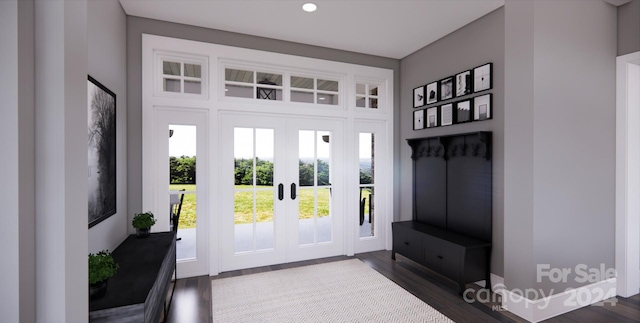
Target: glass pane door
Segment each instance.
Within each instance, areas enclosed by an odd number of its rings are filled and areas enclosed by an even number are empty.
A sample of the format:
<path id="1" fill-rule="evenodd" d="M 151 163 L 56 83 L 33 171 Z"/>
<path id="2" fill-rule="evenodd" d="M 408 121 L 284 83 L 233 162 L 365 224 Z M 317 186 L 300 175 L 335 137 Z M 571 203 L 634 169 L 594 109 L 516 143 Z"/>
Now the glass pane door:
<path id="1" fill-rule="evenodd" d="M 230 113 L 222 116 L 222 136 L 229 139 L 221 143 L 220 156 L 225 166 L 220 171 L 220 180 L 225 183 L 220 193 L 220 221 L 221 271 L 235 270 L 343 254 L 341 213 L 335 210 L 341 210 L 341 197 L 336 197 L 337 193 L 344 192 L 344 176 L 340 165 L 342 145 L 339 135 L 342 123 L 333 121 L 326 123 L 311 119 L 272 117 L 261 115 L 238 115 Z M 334 176 L 338 178 L 338 186 L 333 180 Z"/>
<path id="2" fill-rule="evenodd" d="M 287 239 L 287 261 L 297 261 L 344 254 L 344 223 L 345 205 L 344 201 L 346 181 L 344 155 L 344 123 L 340 120 L 316 118 L 290 118 L 287 123 L 287 179 L 293 193 L 289 198 L 287 205 L 287 218 L 289 233 Z"/>
<path id="3" fill-rule="evenodd" d="M 235 127 L 234 132 L 234 253 L 274 249 L 274 203 L 275 199 L 273 183 L 274 163 L 274 129 L 249 128 Z"/>
<path id="4" fill-rule="evenodd" d="M 306 245 L 332 241 L 331 196 L 330 166 L 331 162 L 330 131 L 300 130 L 298 134 L 298 142 L 299 196 L 298 211 L 299 245 Z"/>

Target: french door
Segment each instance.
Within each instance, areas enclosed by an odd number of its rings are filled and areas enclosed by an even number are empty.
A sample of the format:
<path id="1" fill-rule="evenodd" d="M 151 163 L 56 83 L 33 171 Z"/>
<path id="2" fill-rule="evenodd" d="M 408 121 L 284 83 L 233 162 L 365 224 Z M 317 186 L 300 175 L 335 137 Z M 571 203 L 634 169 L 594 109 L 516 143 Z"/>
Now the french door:
<path id="1" fill-rule="evenodd" d="M 220 221 L 221 271 L 233 270 L 344 254 L 343 236 L 344 190 L 344 125 L 342 120 L 316 118 L 278 117 L 250 114 L 223 114 L 221 116 L 221 138 L 225 138 L 220 155 L 221 202 Z"/>

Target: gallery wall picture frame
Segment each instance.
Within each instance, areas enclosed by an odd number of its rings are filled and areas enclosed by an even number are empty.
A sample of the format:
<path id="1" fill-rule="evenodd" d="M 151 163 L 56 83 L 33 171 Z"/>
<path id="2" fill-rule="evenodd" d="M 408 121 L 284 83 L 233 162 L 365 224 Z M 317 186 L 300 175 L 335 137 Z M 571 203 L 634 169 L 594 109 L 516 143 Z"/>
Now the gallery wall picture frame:
<path id="1" fill-rule="evenodd" d="M 116 213 L 117 192 L 116 181 L 116 94 L 92 77 L 88 75 L 88 108 L 88 196 L 88 224 L 90 228 L 103 221 Z"/>
<path id="2" fill-rule="evenodd" d="M 439 83 L 438 81 L 427 84 L 425 87 L 426 89 L 426 104 L 432 104 L 438 102 L 439 96 Z"/>
<path id="3" fill-rule="evenodd" d="M 493 63 L 488 63 L 477 67 L 473 69 L 473 80 L 474 92 L 479 92 L 491 89 L 493 84 L 492 83 L 493 78 L 492 77 Z"/>
<path id="4" fill-rule="evenodd" d="M 471 69 L 463 72 L 456 74 L 454 83 L 456 88 L 455 92 L 455 96 L 458 97 L 464 96 L 473 93 L 473 79 Z"/>
<path id="5" fill-rule="evenodd" d="M 420 110 L 417 110 L 413 112 L 414 118 L 413 126 L 414 130 L 419 130 L 424 129 L 424 109 Z"/>
<path id="6" fill-rule="evenodd" d="M 437 105 L 436 107 L 433 107 L 426 109 L 426 115 L 424 119 L 425 121 L 426 128 L 434 128 L 439 126 L 438 109 Z"/>
<path id="7" fill-rule="evenodd" d="M 443 79 L 439 81 L 440 87 L 440 99 L 441 101 L 446 100 L 453 98 L 454 94 L 454 77 L 452 76 Z"/>
<path id="8" fill-rule="evenodd" d="M 492 119 L 492 93 L 487 94 L 476 97 L 473 98 L 473 121 L 479 121 L 483 120 Z"/>
<path id="9" fill-rule="evenodd" d="M 473 121 L 472 106 L 470 98 L 469 100 L 465 100 L 457 102 L 455 104 L 454 118 L 456 124 L 469 122 Z"/>
<path id="10" fill-rule="evenodd" d="M 447 103 L 449 104 L 445 104 L 440 107 L 440 126 L 448 126 L 453 124 L 453 116 L 454 118 L 453 109 L 453 103 Z"/>
<path id="11" fill-rule="evenodd" d="M 423 86 L 419 86 L 421 87 L 414 88 L 413 91 L 413 107 L 416 108 L 420 107 L 425 105 L 425 95 L 424 90 L 425 92 L 425 87 Z"/>

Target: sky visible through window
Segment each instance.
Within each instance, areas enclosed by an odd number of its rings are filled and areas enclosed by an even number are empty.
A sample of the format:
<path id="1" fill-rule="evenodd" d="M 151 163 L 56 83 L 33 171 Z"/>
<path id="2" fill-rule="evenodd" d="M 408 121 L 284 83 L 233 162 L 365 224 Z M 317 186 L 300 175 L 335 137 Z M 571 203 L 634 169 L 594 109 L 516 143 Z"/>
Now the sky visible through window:
<path id="1" fill-rule="evenodd" d="M 173 130 L 173 135 L 169 139 L 169 156 L 178 157 L 185 156 L 192 157 L 196 155 L 196 125 L 170 125 L 168 129 Z"/>
<path id="2" fill-rule="evenodd" d="M 176 157 L 187 156 L 191 157 L 196 155 L 196 126 L 190 125 L 171 125 L 169 128 L 174 131 L 169 143 L 169 155 Z M 236 158 L 251 158 L 253 155 L 253 132 L 251 128 L 236 128 L 234 132 L 235 139 L 234 154 Z M 256 155 L 267 160 L 272 160 L 274 151 L 273 142 L 273 129 L 257 129 L 256 138 L 259 142 L 256 148 Z M 359 158 L 371 158 L 371 133 L 360 133 Z M 299 155 L 307 158 L 314 157 L 313 145 L 299 145 L 301 150 Z M 318 156 L 328 156 L 328 152 L 319 151 Z M 319 149 L 325 148 L 322 144 Z"/>

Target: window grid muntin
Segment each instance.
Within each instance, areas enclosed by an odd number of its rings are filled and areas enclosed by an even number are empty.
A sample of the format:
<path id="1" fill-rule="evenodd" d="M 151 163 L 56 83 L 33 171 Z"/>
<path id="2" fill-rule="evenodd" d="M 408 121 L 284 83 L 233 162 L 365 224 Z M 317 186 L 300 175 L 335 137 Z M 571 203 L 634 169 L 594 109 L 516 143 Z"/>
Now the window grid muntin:
<path id="1" fill-rule="evenodd" d="M 265 89 L 276 90 L 274 101 L 283 101 L 283 95 L 277 93 L 284 93 L 284 85 L 279 85 L 276 81 L 276 85 L 259 83 L 266 79 L 264 76 L 270 76 L 267 81 L 273 82 L 273 77 L 277 81 L 282 84 L 285 76 L 285 73 L 270 71 L 264 69 L 230 66 L 224 66 L 225 82 L 224 80 L 225 90 L 225 97 L 229 97 L 247 99 L 255 99 L 264 100 L 267 98 L 258 98 L 258 89 Z M 252 97 L 229 95 L 231 91 L 227 87 L 227 85 L 246 88 L 251 87 L 252 91 Z M 243 72 L 245 77 L 240 78 L 244 81 L 230 80 L 228 79 L 233 79 L 233 75 L 237 76 L 239 72 Z M 259 80 L 261 75 L 263 79 Z"/>
<path id="2" fill-rule="evenodd" d="M 326 77 L 304 76 L 297 74 L 291 74 L 289 80 L 290 78 L 291 85 L 289 91 L 291 95 L 290 97 L 291 102 L 302 103 L 309 103 L 334 106 L 340 106 L 340 80 L 333 79 Z M 313 102 L 298 100 L 294 100 L 294 93 L 305 93 L 312 94 L 313 98 Z M 294 85 L 300 82 L 307 82 L 302 84 L 307 84 L 313 80 L 313 87 L 299 87 Z M 322 87 L 330 85 L 336 89 L 335 91 L 322 89 L 322 90 L 318 88 L 322 86 Z M 323 100 L 324 96 L 336 96 L 331 100 Z"/>
<path id="3" fill-rule="evenodd" d="M 234 69 L 247 71 L 253 75 L 254 83 L 244 83 L 245 86 L 253 86 L 253 95 L 231 95 L 224 87 L 219 90 L 222 98 L 233 100 L 248 99 L 258 99 L 257 92 L 258 88 L 277 89 L 277 102 L 282 102 L 298 104 L 302 103 L 306 104 L 323 105 L 325 109 L 346 108 L 345 104 L 345 100 L 348 96 L 344 85 L 347 80 L 345 75 L 330 73 L 301 72 L 284 68 L 279 70 L 273 69 L 255 64 L 241 62 L 237 62 L 232 60 L 222 60 L 219 69 L 222 83 L 225 85 L 230 84 L 237 86 L 241 86 L 241 84 L 229 80 L 228 72 Z M 282 86 L 278 85 L 268 85 L 258 84 L 258 82 L 264 74 L 270 75 L 273 74 L 282 75 Z M 321 96 L 326 98 L 320 101 Z M 275 83 L 280 84 L 279 80 Z"/>
<path id="4" fill-rule="evenodd" d="M 206 98 L 208 89 L 206 80 L 207 62 L 206 58 L 179 56 L 167 53 L 159 53 L 155 55 L 159 63 L 157 66 L 160 74 L 158 78 L 159 82 L 154 93 L 166 96 L 182 96 Z M 187 70 L 186 65 L 198 67 L 200 77 L 186 76 Z M 175 87 L 176 91 L 167 90 L 167 81 L 179 82 L 179 86 Z M 195 86 L 185 86 L 185 82 L 193 84 L 199 83 L 198 91 L 188 91 L 188 89 L 195 89 Z M 170 71 L 166 70 L 168 66 Z"/>
<path id="5" fill-rule="evenodd" d="M 375 83 L 363 82 L 356 82 L 356 93 L 355 102 L 356 108 L 371 109 L 380 109 L 380 84 Z M 360 92 L 357 87 L 364 87 L 364 93 Z M 363 100 L 364 105 L 359 104 L 359 100 Z M 375 89 L 375 94 L 371 94 Z M 373 101 L 376 102 L 374 107 Z"/>

